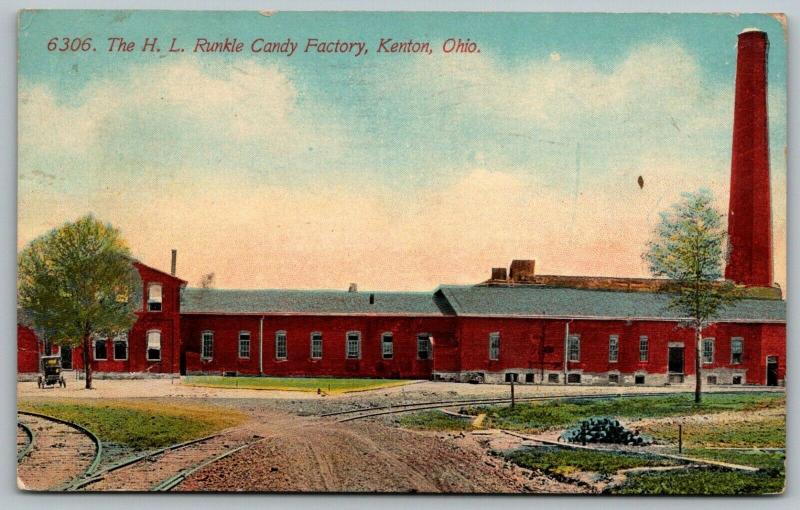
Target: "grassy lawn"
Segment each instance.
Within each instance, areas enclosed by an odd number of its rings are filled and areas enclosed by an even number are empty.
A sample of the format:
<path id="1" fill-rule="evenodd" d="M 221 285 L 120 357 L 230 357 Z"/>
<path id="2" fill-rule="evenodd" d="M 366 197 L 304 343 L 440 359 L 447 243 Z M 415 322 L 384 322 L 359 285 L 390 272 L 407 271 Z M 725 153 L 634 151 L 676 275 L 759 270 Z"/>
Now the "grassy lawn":
<path id="1" fill-rule="evenodd" d="M 459 430 L 472 430 L 471 420 L 461 419 L 448 415 L 437 410 L 431 410 L 414 413 L 398 415 L 397 422 L 400 426 L 410 428 L 424 430 L 446 431 Z"/>
<path id="2" fill-rule="evenodd" d="M 518 465 L 531 469 L 537 469 L 546 473 L 553 474 L 568 475 L 575 471 L 587 471 L 599 473 L 605 475 L 611 475 L 623 469 L 643 467 L 672 466 L 680 464 L 678 461 L 660 458 L 656 456 L 635 454 L 590 451 L 553 447 L 539 447 L 518 449 L 505 453 L 504 457 Z"/>
<path id="3" fill-rule="evenodd" d="M 271 377 L 232 377 L 210 376 L 188 376 L 183 378 L 183 384 L 191 386 L 198 386 L 220 388 L 233 388 L 314 392 L 318 390 L 334 394 L 376 389 L 402 385 L 412 382 L 408 380 L 386 379 L 337 378 Z"/>
<path id="4" fill-rule="evenodd" d="M 636 495 L 750 495 L 779 493 L 783 491 L 784 477 L 772 475 L 766 472 L 750 473 L 712 469 L 689 469 L 667 472 L 654 472 L 631 475 L 623 485 L 609 489 L 608 493 L 613 494 Z"/>
<path id="5" fill-rule="evenodd" d="M 765 393 L 744 393 L 742 394 L 705 394 L 701 404 L 695 404 L 691 394 L 676 394 L 653 397 L 639 397 L 596 399 L 567 399 L 521 404 L 512 409 L 508 406 L 484 406 L 472 408 L 468 411 L 473 414 L 486 413 L 487 417 L 485 424 L 486 428 L 498 428 L 534 432 L 538 432 L 550 429 L 567 427 L 580 420 L 592 417 L 603 416 L 622 418 L 653 418 L 732 411 L 745 411 L 786 405 L 784 394 Z"/>
<path id="6" fill-rule="evenodd" d="M 760 448 L 785 446 L 786 433 L 785 418 L 770 416 L 752 416 L 742 412 L 741 419 L 734 424 L 704 423 L 691 423 L 683 425 L 683 437 L 684 445 L 690 447 L 747 447 Z M 678 439 L 677 428 L 675 424 L 652 424 L 641 427 L 641 431 L 663 442 L 677 443 Z"/>
<path id="7" fill-rule="evenodd" d="M 178 405 L 161 401 L 114 400 L 101 402 L 71 401 L 36 401 L 19 401 L 19 410 L 38 412 L 80 424 L 96 434 L 101 441 L 121 445 L 137 450 L 143 450 L 162 447 L 202 437 L 243 422 L 247 416 L 236 411 L 225 409 L 222 413 L 220 408 L 196 405 Z"/>

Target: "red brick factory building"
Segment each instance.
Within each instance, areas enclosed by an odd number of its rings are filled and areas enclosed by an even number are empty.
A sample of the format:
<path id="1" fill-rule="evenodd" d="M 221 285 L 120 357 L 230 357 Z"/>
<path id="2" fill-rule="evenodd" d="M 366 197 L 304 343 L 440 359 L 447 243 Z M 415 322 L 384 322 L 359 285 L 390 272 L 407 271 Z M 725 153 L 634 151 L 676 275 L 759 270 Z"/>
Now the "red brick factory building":
<path id="1" fill-rule="evenodd" d="M 228 374 L 278 376 L 374 377 L 497 382 L 513 380 L 535 384 L 686 384 L 694 382 L 695 350 L 692 330 L 679 327 L 682 318 L 667 309 L 669 295 L 659 292 L 663 279 L 538 275 L 533 260 L 514 260 L 509 268 L 493 268 L 490 279 L 477 285 L 441 286 L 432 292 L 314 291 L 290 290 L 237 290 L 190 288 L 175 275 L 175 251 L 170 274 L 136 262 L 142 281 L 142 300 L 136 324 L 127 335 L 95 341 L 93 367 L 98 377 L 136 377 L 183 374 Z M 781 290 L 773 281 L 766 73 L 768 46 L 766 34 L 755 29 L 739 34 L 728 227 L 732 251 L 725 272 L 726 278 L 746 286 L 746 297 L 724 311 L 704 333 L 702 356 L 703 376 L 707 384 L 782 385 L 785 379 L 786 309 Z M 23 379 L 37 372 L 39 356 L 46 350 L 60 352 L 66 367 L 82 369 L 80 348 L 52 347 L 27 327 L 18 324 L 18 372 Z"/>

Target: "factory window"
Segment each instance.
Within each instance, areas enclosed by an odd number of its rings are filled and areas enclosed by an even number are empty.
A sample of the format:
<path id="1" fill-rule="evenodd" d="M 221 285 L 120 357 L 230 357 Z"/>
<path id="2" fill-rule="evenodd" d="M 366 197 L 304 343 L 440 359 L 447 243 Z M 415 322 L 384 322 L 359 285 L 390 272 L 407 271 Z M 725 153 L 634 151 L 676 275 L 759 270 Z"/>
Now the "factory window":
<path id="1" fill-rule="evenodd" d="M 157 330 L 151 330 L 147 332 L 147 361 L 161 361 L 161 331 Z"/>
<path id="2" fill-rule="evenodd" d="M 741 385 L 742 383 L 742 376 L 740 375 L 734 375 L 732 379 L 732 384 L 737 385 Z"/>
<path id="3" fill-rule="evenodd" d="M 634 380 L 635 384 L 640 385 L 644 385 L 645 383 L 645 376 L 643 375 L 635 375 L 635 379 Z"/>
<path id="4" fill-rule="evenodd" d="M 731 339 L 731 364 L 741 364 L 743 359 L 743 338 L 739 337 L 735 337 Z"/>
<path id="5" fill-rule="evenodd" d="M 382 351 L 382 359 L 393 359 L 393 334 L 390 332 L 384 332 L 381 339 Z"/>
<path id="6" fill-rule="evenodd" d="M 418 353 L 417 358 L 420 360 L 426 360 L 430 359 L 431 344 L 430 339 L 430 335 L 426 333 L 421 333 L 417 335 L 417 347 Z"/>
<path id="7" fill-rule="evenodd" d="M 525 376 L 525 382 L 528 383 L 534 383 L 534 374 L 532 373 L 526 373 Z"/>
<path id="8" fill-rule="evenodd" d="M 649 355 L 649 340 L 647 336 L 640 336 L 639 351 L 639 359 L 642 363 L 648 361 Z"/>
<path id="9" fill-rule="evenodd" d="M 704 364 L 712 364 L 714 360 L 714 338 L 704 338 L 702 344 L 702 359 Z"/>
<path id="10" fill-rule="evenodd" d="M 321 332 L 311 332 L 311 359 L 321 359 L 323 356 L 323 337 Z"/>
<path id="11" fill-rule="evenodd" d="M 357 331 L 351 331 L 346 334 L 346 357 L 349 359 L 360 359 L 361 355 L 361 333 Z"/>
<path id="12" fill-rule="evenodd" d="M 608 362 L 618 362 L 619 346 L 619 335 L 609 335 L 609 349 Z"/>
<path id="13" fill-rule="evenodd" d="M 276 359 L 281 360 L 287 359 L 287 335 L 286 331 L 281 330 L 276 332 L 275 337 L 275 355 Z"/>
<path id="14" fill-rule="evenodd" d="M 618 384 L 619 382 L 619 374 L 609 374 L 608 377 L 608 382 L 611 384 Z"/>
<path id="15" fill-rule="evenodd" d="M 213 355 L 213 349 L 214 333 L 211 331 L 203 331 L 201 337 L 201 358 L 207 360 L 212 359 Z"/>
<path id="16" fill-rule="evenodd" d="M 107 337 L 103 337 L 98 339 L 94 343 L 94 360 L 107 360 Z"/>
<path id="17" fill-rule="evenodd" d="M 489 334 L 489 360 L 498 360 L 500 353 L 500 332 L 493 332 Z"/>
<path id="18" fill-rule="evenodd" d="M 162 285 L 158 283 L 151 283 L 148 287 L 148 311 L 162 311 Z"/>
<path id="19" fill-rule="evenodd" d="M 128 340 L 127 333 L 123 333 L 114 338 L 113 343 L 113 352 L 114 360 L 128 360 Z"/>
<path id="20" fill-rule="evenodd" d="M 241 331 L 239 334 L 239 358 L 249 358 L 251 350 L 251 336 L 249 331 Z"/>
<path id="21" fill-rule="evenodd" d="M 577 384 L 581 383 L 581 374 L 577 373 L 571 373 L 567 375 L 567 381 L 568 383 Z"/>
<path id="22" fill-rule="evenodd" d="M 505 382 L 517 382 L 518 380 L 518 374 L 516 373 L 510 373 L 510 372 L 505 374 Z"/>
<path id="23" fill-rule="evenodd" d="M 551 383 L 558 383 L 559 381 L 559 375 L 555 373 L 552 373 L 548 374 L 548 382 Z"/>
<path id="24" fill-rule="evenodd" d="M 707 383 L 710 385 L 716 385 L 718 380 L 717 376 L 715 375 L 711 375 L 707 376 Z"/>
<path id="25" fill-rule="evenodd" d="M 580 361 L 580 339 L 579 335 L 570 335 L 568 338 L 568 361 L 572 362 L 576 362 Z"/>

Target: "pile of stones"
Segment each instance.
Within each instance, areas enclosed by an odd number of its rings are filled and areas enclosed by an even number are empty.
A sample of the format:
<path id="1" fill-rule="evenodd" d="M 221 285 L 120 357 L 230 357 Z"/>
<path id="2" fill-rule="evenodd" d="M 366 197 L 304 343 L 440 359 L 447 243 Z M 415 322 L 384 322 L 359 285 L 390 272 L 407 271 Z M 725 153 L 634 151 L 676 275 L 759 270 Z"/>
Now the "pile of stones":
<path id="1" fill-rule="evenodd" d="M 640 435 L 638 431 L 631 431 L 622 426 L 618 420 L 610 418 L 601 417 L 597 418 L 590 418 L 582 421 L 572 428 L 568 429 L 561 435 L 561 439 L 573 443 L 606 443 L 636 446 L 642 446 L 652 444 L 653 441 L 648 437 Z"/>

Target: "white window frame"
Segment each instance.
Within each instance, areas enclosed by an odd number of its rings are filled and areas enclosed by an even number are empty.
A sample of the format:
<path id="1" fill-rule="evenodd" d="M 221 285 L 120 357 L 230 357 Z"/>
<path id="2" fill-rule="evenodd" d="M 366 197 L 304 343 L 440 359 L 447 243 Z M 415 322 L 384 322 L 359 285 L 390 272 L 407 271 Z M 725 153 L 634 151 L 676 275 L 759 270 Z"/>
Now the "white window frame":
<path id="1" fill-rule="evenodd" d="M 417 360 L 427 361 L 432 359 L 432 348 L 430 339 L 431 334 L 424 332 L 416 334 L 417 344 Z M 424 341 L 426 357 L 421 357 L 420 354 L 424 351 L 420 349 L 421 341 Z"/>
<path id="2" fill-rule="evenodd" d="M 489 343 L 489 359 L 493 361 L 499 360 L 500 355 L 501 343 L 501 336 L 500 332 L 494 331 L 496 332 L 490 332 L 488 337 Z"/>
<path id="3" fill-rule="evenodd" d="M 641 335 L 639 338 L 639 362 L 649 362 L 649 337 L 645 335 Z"/>
<path id="4" fill-rule="evenodd" d="M 703 338 L 702 345 L 702 360 L 703 364 L 714 364 L 715 346 L 715 339 L 712 337 Z M 707 356 L 707 346 L 710 346 L 710 351 Z"/>
<path id="5" fill-rule="evenodd" d="M 97 361 L 103 361 L 108 360 L 108 337 L 102 337 L 97 339 L 93 343 L 93 359 Z M 102 358 L 97 357 L 97 343 L 104 343 L 106 350 L 106 356 Z"/>
<path id="6" fill-rule="evenodd" d="M 567 353 L 569 362 L 580 362 L 580 335 L 574 334 L 568 335 L 568 340 L 567 345 L 568 351 Z"/>
<path id="7" fill-rule="evenodd" d="M 146 331 L 146 357 L 147 361 L 161 361 L 162 357 L 161 352 L 162 351 L 161 346 L 162 334 L 161 330 L 155 329 Z M 151 333 L 156 333 L 158 336 L 158 358 L 150 358 L 150 341 Z"/>
<path id="8" fill-rule="evenodd" d="M 609 363 L 617 363 L 619 360 L 619 335 L 609 335 L 609 354 L 608 359 Z"/>
<path id="9" fill-rule="evenodd" d="M 739 365 L 743 363 L 744 359 L 744 337 L 731 337 L 731 365 Z M 738 342 L 739 348 L 739 360 L 737 361 L 734 360 L 734 353 L 735 355 L 734 347 Z"/>
<path id="10" fill-rule="evenodd" d="M 288 360 L 288 336 L 286 330 L 278 330 L 275 334 L 275 360 Z"/>
<path id="11" fill-rule="evenodd" d="M 211 330 L 204 330 L 201 334 L 201 359 L 206 360 L 213 360 L 214 342 L 214 332 Z M 208 339 L 208 355 L 207 352 L 206 346 Z"/>
<path id="12" fill-rule="evenodd" d="M 381 355 L 382 359 L 386 360 L 390 360 L 394 358 L 394 338 L 392 332 L 384 332 L 381 336 Z M 388 342 L 386 339 L 389 338 Z"/>
<path id="13" fill-rule="evenodd" d="M 315 331 L 310 334 L 310 353 L 311 359 L 322 359 L 324 354 L 323 348 L 324 346 L 324 337 L 321 331 Z"/>
<path id="14" fill-rule="evenodd" d="M 251 332 L 247 330 L 243 330 L 239 332 L 238 341 L 238 357 L 241 359 L 249 359 L 251 355 L 252 337 Z M 246 345 L 246 355 L 243 355 L 242 349 L 243 345 Z"/>
<path id="15" fill-rule="evenodd" d="M 346 359 L 361 359 L 362 354 L 361 347 L 361 331 L 348 331 L 345 336 L 345 349 Z M 355 337 L 356 347 L 356 356 L 351 355 L 354 354 L 351 349 L 351 335 Z"/>
<path id="16" fill-rule="evenodd" d="M 118 361 L 127 361 L 129 357 L 129 350 L 128 333 L 122 333 L 114 338 L 112 342 L 112 352 L 113 360 Z M 117 342 L 125 344 L 125 358 L 116 358 L 116 346 Z"/>
<path id="17" fill-rule="evenodd" d="M 163 285 L 159 282 L 152 282 L 148 284 L 147 301 L 147 312 L 159 312 L 163 311 L 163 295 L 164 289 Z M 152 289 L 157 286 L 160 289 L 159 296 L 157 299 L 152 298 Z M 156 304 L 157 302 L 160 307 L 156 310 L 151 309 L 151 304 Z"/>

